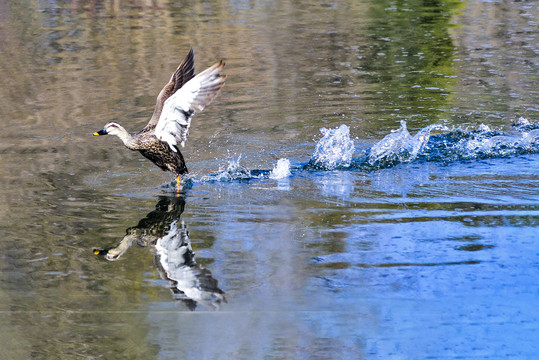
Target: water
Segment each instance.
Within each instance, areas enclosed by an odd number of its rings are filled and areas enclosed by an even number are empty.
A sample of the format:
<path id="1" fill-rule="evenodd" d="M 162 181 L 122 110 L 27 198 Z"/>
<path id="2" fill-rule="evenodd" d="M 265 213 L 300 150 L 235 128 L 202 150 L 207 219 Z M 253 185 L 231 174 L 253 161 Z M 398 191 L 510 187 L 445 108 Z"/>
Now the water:
<path id="1" fill-rule="evenodd" d="M 536 243 L 539 214 L 539 131 L 537 51 L 537 3 L 532 2 L 447 1 L 433 3 L 376 1 L 342 2 L 170 2 L 164 1 L 0 2 L 0 183 L 0 359 L 290 359 L 446 359 L 533 359 L 537 357 L 539 262 Z M 178 197 L 172 175 L 162 171 L 138 154 L 126 150 L 117 139 L 91 136 L 108 121 L 117 121 L 133 132 L 143 127 L 152 112 L 157 94 L 192 44 L 198 72 L 222 58 L 227 62 L 227 83 L 217 100 L 194 118 L 184 153 L 190 172 Z"/>

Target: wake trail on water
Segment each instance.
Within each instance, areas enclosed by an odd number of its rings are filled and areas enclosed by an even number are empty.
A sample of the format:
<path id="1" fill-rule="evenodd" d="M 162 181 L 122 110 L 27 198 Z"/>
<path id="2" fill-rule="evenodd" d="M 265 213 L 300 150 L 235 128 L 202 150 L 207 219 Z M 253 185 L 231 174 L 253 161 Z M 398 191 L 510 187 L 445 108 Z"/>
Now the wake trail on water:
<path id="1" fill-rule="evenodd" d="M 539 124 L 532 124 L 526 118 L 521 118 L 512 125 L 512 131 L 508 133 L 497 130 L 492 130 L 486 125 L 482 124 L 473 130 L 459 128 L 451 129 L 443 125 L 435 124 L 424 127 L 412 136 L 407 129 L 405 121 L 401 121 L 401 126 L 370 147 L 360 152 L 354 157 L 350 157 L 351 140 L 349 134 L 349 129 L 345 124 L 336 129 L 321 129 L 323 136 L 319 141 L 313 155 L 307 164 L 302 167 L 306 170 L 350 170 L 355 169 L 370 171 L 397 166 L 404 163 L 419 162 L 434 162 L 447 163 L 457 161 L 491 158 L 499 158 L 539 152 Z M 318 149 L 323 149 L 328 146 L 332 149 L 319 154 Z M 434 131 L 441 131 L 441 133 L 430 134 Z"/>
<path id="2" fill-rule="evenodd" d="M 539 152 L 539 124 L 533 124 L 527 119 L 521 117 L 511 127 L 512 132 L 503 132 L 499 130 L 492 130 L 489 126 L 482 124 L 474 129 L 449 128 L 440 124 L 429 125 L 421 129 L 414 135 L 409 134 L 405 121 L 401 121 L 401 126 L 370 147 L 357 151 L 355 142 L 350 136 L 350 129 L 345 123 L 334 129 L 320 128 L 322 136 L 316 143 L 314 153 L 307 163 L 292 167 L 288 158 L 280 158 L 272 170 L 250 170 L 240 165 L 241 156 L 228 162 L 218 173 L 204 176 L 199 179 L 189 178 L 189 184 L 214 182 L 248 181 L 256 179 L 271 179 L 280 180 L 288 178 L 298 171 L 306 171 L 359 170 L 368 172 L 396 166 L 400 164 L 416 162 L 431 162 L 448 163 L 458 161 L 492 158 L 501 158 Z"/>

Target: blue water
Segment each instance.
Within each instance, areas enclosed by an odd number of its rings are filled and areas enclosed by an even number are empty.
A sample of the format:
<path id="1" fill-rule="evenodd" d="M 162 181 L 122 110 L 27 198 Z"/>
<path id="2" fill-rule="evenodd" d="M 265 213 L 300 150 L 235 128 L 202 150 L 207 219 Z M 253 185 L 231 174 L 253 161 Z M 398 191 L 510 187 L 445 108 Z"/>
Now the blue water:
<path id="1" fill-rule="evenodd" d="M 290 351 L 321 358 L 451 358 L 533 358 L 538 350 L 534 335 L 538 330 L 537 294 L 538 258 L 536 238 L 539 215 L 537 190 L 539 158 L 536 126 L 522 120 L 508 131 L 490 130 L 485 124 L 473 129 L 445 129 L 430 126 L 411 136 L 404 125 L 373 145 L 358 146 L 351 140 L 348 126 L 323 130 L 310 161 L 294 164 L 276 180 L 268 175 L 287 163 L 282 160 L 271 170 L 247 170 L 235 159 L 218 173 L 193 182 L 187 192 L 188 202 L 203 206 L 202 194 L 219 192 L 218 209 L 204 209 L 209 222 L 219 229 L 220 245 L 209 254 L 227 254 L 212 265 L 215 273 L 223 274 L 232 300 L 219 316 L 206 314 L 201 318 L 190 318 L 189 325 L 195 327 L 196 341 L 207 343 L 218 337 L 219 352 L 206 351 L 208 358 L 224 353 L 238 356 L 235 339 L 248 330 L 254 339 L 243 349 L 256 358 Z M 236 278 L 226 280 L 226 274 L 237 268 L 247 271 L 239 282 L 256 280 L 255 289 L 245 291 Z M 168 314 L 151 319 L 173 329 L 185 320 L 185 316 Z M 273 348 L 272 341 L 292 342 L 291 348 Z M 313 350 L 311 341 L 324 341 Z M 201 324 L 212 323 L 211 329 Z"/>
<path id="2" fill-rule="evenodd" d="M 245 269 L 244 277 L 258 279 L 255 290 L 240 290 L 234 285 L 239 279 L 224 280 L 233 299 L 219 316 L 207 314 L 188 323 L 196 329 L 197 341 L 207 342 L 219 337 L 219 352 L 206 351 L 208 358 L 224 353 L 238 355 L 234 339 L 246 331 L 252 332 L 253 341 L 243 349 L 256 358 L 293 350 L 286 348 L 275 349 L 267 341 L 292 341 L 292 348 L 303 356 L 325 358 L 467 358 L 533 358 L 538 350 L 534 335 L 538 330 L 537 295 L 538 255 L 535 242 L 539 216 L 537 187 L 538 183 L 538 126 L 522 118 L 506 130 L 492 130 L 486 125 L 463 129 L 434 125 L 421 129 L 413 136 L 406 130 L 406 123 L 374 144 L 355 144 L 346 125 L 331 129 L 323 128 L 310 160 L 289 165 L 289 161 L 281 158 L 272 170 L 248 170 L 240 165 L 241 158 L 234 159 L 218 173 L 199 179 L 191 178 L 186 189 L 187 201 L 204 206 L 201 196 L 217 186 L 223 208 L 205 210 L 221 216 L 209 221 L 219 228 L 220 245 L 209 253 L 228 254 L 212 265 L 215 272 L 225 275 L 231 269 Z M 183 315 L 172 316 L 168 314 L 151 318 L 172 328 L 186 320 Z M 326 339 L 314 349 L 301 346 L 306 339 Z M 250 256 L 257 257 L 254 268 Z M 208 321 L 212 326 L 199 328 Z"/>

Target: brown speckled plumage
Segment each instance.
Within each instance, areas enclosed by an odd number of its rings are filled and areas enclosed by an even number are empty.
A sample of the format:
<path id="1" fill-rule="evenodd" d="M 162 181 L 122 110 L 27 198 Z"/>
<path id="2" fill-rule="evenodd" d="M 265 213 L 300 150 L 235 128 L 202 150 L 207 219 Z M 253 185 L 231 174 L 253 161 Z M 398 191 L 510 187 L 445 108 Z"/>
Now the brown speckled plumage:
<path id="1" fill-rule="evenodd" d="M 182 175 L 188 172 L 183 156 L 177 146 L 176 147 L 177 153 L 171 150 L 168 144 L 158 139 L 154 134 L 155 125 L 150 127 L 147 127 L 135 135 L 136 143 L 136 149 L 145 157 L 150 160 L 156 165 L 164 171 L 170 171 L 178 175 Z"/>
<path id="2" fill-rule="evenodd" d="M 132 137 L 122 126 L 115 122 L 108 122 L 103 129 L 93 135 L 105 135 L 109 134 L 118 136 L 129 149 L 138 151 L 164 171 L 171 171 L 178 176 L 188 172 L 183 156 L 177 144 L 183 145 L 187 138 L 192 117 L 197 111 L 201 111 L 213 100 L 224 84 L 226 77 L 221 72 L 226 64 L 221 61 L 194 77 L 194 53 L 192 47 L 187 56 L 178 67 L 168 82 L 158 95 L 155 109 L 147 126 Z"/>

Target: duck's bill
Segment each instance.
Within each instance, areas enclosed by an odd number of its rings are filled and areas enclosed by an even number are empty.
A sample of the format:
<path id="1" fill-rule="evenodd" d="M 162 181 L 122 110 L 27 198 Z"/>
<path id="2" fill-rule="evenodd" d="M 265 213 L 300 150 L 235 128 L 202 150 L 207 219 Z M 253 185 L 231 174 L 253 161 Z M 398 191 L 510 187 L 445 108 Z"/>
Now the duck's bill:
<path id="1" fill-rule="evenodd" d="M 108 134 L 106 130 L 104 129 L 102 129 L 98 131 L 93 134 L 95 136 L 107 135 Z"/>
<path id="2" fill-rule="evenodd" d="M 94 249 L 93 251 L 94 255 L 96 255 L 105 258 L 105 259 L 110 261 L 114 261 L 118 260 L 129 247 L 126 247 L 128 248 L 121 252 L 117 252 L 115 248 L 109 249 Z"/>

